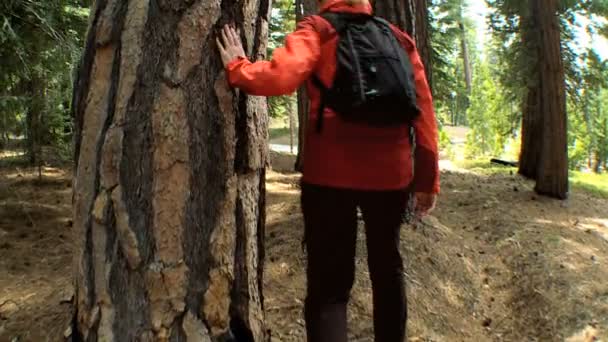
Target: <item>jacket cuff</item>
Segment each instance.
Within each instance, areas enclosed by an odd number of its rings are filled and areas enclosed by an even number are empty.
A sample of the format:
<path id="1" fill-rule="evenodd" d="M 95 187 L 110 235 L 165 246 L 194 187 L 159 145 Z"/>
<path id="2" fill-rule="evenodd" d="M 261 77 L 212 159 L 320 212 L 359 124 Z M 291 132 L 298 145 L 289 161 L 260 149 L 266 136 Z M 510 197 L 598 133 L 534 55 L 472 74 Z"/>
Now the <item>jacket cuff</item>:
<path id="1" fill-rule="evenodd" d="M 228 70 L 232 70 L 240 63 L 245 60 L 248 61 L 247 57 L 239 56 L 227 64 L 226 69 Z"/>
<path id="2" fill-rule="evenodd" d="M 250 61 L 245 57 L 239 56 L 227 64 L 225 69 L 227 76 L 227 80 L 230 86 L 235 87 L 239 77 L 239 72 L 241 67 L 247 64 L 250 64 Z"/>

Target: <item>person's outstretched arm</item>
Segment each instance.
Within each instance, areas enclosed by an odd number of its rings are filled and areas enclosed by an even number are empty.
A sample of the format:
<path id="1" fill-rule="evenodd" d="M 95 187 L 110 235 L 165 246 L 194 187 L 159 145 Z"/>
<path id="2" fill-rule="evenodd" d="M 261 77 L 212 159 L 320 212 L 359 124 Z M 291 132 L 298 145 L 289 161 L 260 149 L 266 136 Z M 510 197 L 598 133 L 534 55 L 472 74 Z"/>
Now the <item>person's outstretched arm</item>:
<path id="1" fill-rule="evenodd" d="M 402 45 L 408 53 L 413 68 L 417 97 L 417 104 L 420 110 L 420 114 L 414 121 L 414 127 L 416 138 L 416 147 L 414 159 L 414 190 L 416 193 L 416 211 L 422 215 L 427 214 L 434 208 L 437 195 L 440 190 L 440 175 L 438 163 L 439 159 L 438 146 L 438 131 L 431 90 L 426 78 L 425 69 L 414 42 L 407 34 L 402 33 L 398 36 Z M 392 29 L 398 31 L 397 27 Z"/>
<path id="2" fill-rule="evenodd" d="M 222 42 L 217 42 L 223 62 L 226 68 L 228 82 L 232 86 L 241 89 L 250 95 L 267 96 L 277 96 L 292 93 L 308 78 L 314 69 L 320 56 L 320 38 L 313 25 L 312 19 L 306 18 L 297 25 L 296 31 L 288 35 L 285 40 L 285 46 L 275 49 L 271 60 L 252 63 L 245 56 L 240 39 L 234 29 L 226 26 L 222 33 Z"/>
<path id="3" fill-rule="evenodd" d="M 414 122 L 414 126 L 416 137 L 415 164 L 415 192 L 438 194 L 440 189 L 438 159 L 439 159 L 438 148 L 438 130 L 431 92 L 425 73 L 425 68 L 415 47 L 408 51 L 413 66 L 417 96 L 417 104 L 420 110 L 420 114 Z"/>

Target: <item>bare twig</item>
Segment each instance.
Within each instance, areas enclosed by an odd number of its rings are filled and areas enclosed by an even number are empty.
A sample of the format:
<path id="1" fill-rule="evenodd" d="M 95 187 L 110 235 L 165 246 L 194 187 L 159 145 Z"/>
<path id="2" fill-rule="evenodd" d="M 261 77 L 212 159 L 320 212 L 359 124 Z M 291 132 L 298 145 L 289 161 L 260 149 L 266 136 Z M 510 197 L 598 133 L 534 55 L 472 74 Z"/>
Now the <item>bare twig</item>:
<path id="1" fill-rule="evenodd" d="M 20 309 L 20 307 L 18 303 L 11 299 L 9 299 L 1 303 L 0 304 L 0 308 L 1 308 L 6 305 L 10 303 L 14 304 L 17 308 L 18 309 Z"/>

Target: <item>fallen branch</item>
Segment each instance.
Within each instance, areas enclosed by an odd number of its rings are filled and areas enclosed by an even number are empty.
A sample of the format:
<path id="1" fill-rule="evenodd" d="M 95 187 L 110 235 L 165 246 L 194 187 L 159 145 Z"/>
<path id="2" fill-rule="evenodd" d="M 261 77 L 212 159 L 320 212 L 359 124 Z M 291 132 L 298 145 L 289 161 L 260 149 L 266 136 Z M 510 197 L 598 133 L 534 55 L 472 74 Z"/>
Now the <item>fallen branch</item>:
<path id="1" fill-rule="evenodd" d="M 500 165 L 516 167 L 518 166 L 518 162 L 499 160 L 501 159 L 492 158 L 490 161 L 491 163 L 500 164 Z"/>
<path id="2" fill-rule="evenodd" d="M 518 166 L 518 162 L 500 160 L 500 159 L 493 158 L 489 161 L 492 163 L 507 166 L 517 167 Z"/>
<path id="3" fill-rule="evenodd" d="M 1 303 L 0 304 L 0 308 L 10 303 L 14 304 L 17 307 L 19 307 L 18 303 L 11 299 L 9 299 Z"/>

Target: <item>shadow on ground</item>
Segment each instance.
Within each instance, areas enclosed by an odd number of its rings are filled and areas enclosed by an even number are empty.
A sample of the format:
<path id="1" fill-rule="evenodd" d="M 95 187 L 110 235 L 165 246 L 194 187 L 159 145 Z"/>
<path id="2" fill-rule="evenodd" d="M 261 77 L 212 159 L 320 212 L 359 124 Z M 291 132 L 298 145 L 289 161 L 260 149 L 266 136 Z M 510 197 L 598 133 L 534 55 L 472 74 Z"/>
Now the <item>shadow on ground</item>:
<path id="1" fill-rule="evenodd" d="M 534 196 L 531 183 L 517 176 L 506 173 L 484 175 L 457 171 L 447 171 L 442 174 L 443 186 L 438 211 L 415 227 L 405 225 L 402 231 L 402 252 L 405 260 L 409 305 L 409 334 L 412 341 L 592 341 L 591 336 L 608 339 L 608 201 L 583 192 L 575 192 L 566 203 Z M 60 341 L 68 321 L 72 263 L 70 174 L 66 170 L 45 168 L 42 180 L 37 179 L 36 169 L 0 169 L 0 321 L 0 342 L 20 335 L 22 341 Z M 299 206 L 299 175 L 269 171 L 268 178 L 265 295 L 268 324 L 274 341 L 304 341 L 303 305 L 305 256 L 301 248 L 303 224 Z M 372 309 L 364 237 L 359 234 L 356 283 L 353 290 L 350 311 L 351 341 L 372 341 Z"/>

